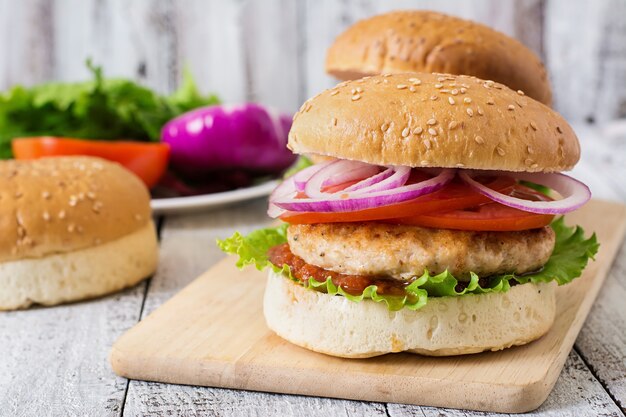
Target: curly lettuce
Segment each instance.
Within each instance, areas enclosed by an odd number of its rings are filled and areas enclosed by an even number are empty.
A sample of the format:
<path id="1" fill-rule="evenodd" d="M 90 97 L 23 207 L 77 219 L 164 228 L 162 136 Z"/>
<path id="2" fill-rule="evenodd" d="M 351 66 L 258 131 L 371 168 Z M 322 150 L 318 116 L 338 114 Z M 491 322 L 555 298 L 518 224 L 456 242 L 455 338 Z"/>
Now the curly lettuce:
<path id="1" fill-rule="evenodd" d="M 359 295 L 350 294 L 334 284 L 330 277 L 323 283 L 310 278 L 304 284 L 292 275 L 288 265 L 280 267 L 272 264 L 267 255 L 270 248 L 287 242 L 287 223 L 277 227 L 258 230 L 244 236 L 237 232 L 231 237 L 216 242 L 223 252 L 238 255 L 237 267 L 242 268 L 248 265 L 253 265 L 259 270 L 269 268 L 310 289 L 327 293 L 331 295 L 341 295 L 354 302 L 360 302 L 366 299 L 385 303 L 389 310 L 395 311 L 404 308 L 416 310 L 426 305 L 428 297 L 461 296 L 467 294 L 478 294 L 492 292 L 506 292 L 514 284 L 535 283 L 555 281 L 560 285 L 565 285 L 581 275 L 588 262 L 597 252 L 599 246 L 595 233 L 586 240 L 583 229 L 579 226 L 569 227 L 565 225 L 564 218 L 560 217 L 551 224 L 556 236 L 555 248 L 550 258 L 541 271 L 520 276 L 513 274 L 498 275 L 490 277 L 486 286 L 480 285 L 478 274 L 470 273 L 470 281 L 465 285 L 459 286 L 459 281 L 448 271 L 433 275 L 426 271 L 405 288 L 405 296 L 397 296 L 378 294 L 376 285 L 370 285 Z"/>

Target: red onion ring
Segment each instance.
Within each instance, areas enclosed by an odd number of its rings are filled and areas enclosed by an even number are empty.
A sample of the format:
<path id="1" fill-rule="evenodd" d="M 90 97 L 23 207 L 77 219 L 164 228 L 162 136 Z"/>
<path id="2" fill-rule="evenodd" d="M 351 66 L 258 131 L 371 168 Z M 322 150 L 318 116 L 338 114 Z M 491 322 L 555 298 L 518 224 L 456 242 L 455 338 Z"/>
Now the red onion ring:
<path id="1" fill-rule="evenodd" d="M 553 201 L 530 201 L 509 196 L 498 192 L 474 180 L 471 176 L 483 174 L 479 171 L 470 173 L 462 171 L 458 174 L 462 180 L 478 192 L 499 203 L 507 206 L 528 212 L 543 214 L 562 214 L 573 211 L 586 203 L 591 197 L 591 193 L 589 189 L 586 185 L 575 179 L 560 173 L 522 173 L 512 172 L 500 173 L 500 175 L 506 175 L 519 180 L 527 181 L 546 186 L 556 191 L 565 198 Z"/>
<path id="2" fill-rule="evenodd" d="M 317 174 L 316 173 L 334 162 L 335 161 L 329 161 L 322 163 L 313 165 L 306 168 L 294 174 L 292 178 L 293 178 L 297 191 L 303 192 L 307 183 L 313 175 Z"/>
<path id="3" fill-rule="evenodd" d="M 272 218 L 276 218 L 283 214 L 286 210 L 280 208 L 276 206 L 273 202 L 274 200 L 284 198 L 294 198 L 298 193 L 297 186 L 295 180 L 295 175 L 286 179 L 275 188 L 270 195 L 269 200 L 269 204 L 267 212 L 268 216 Z M 305 169 L 305 170 L 313 167 L 313 166 Z M 299 172 L 303 172 L 304 170 Z"/>
<path id="4" fill-rule="evenodd" d="M 368 164 L 356 161 L 340 160 L 335 160 L 312 175 L 306 184 L 304 191 L 307 196 L 313 198 L 323 198 L 332 194 L 320 190 L 324 187 L 332 186 L 352 181 L 367 178 L 379 173 L 380 169 L 378 166 Z"/>
<path id="5" fill-rule="evenodd" d="M 391 167 L 392 175 L 385 179 L 381 181 L 377 181 L 373 184 L 367 187 L 359 189 L 353 194 L 357 195 L 386 190 L 399 187 L 405 185 L 410 175 L 411 169 L 410 167 L 402 167 Z M 343 192 L 348 192 L 352 190 L 347 189 Z"/>
<path id="6" fill-rule="evenodd" d="M 389 188 L 382 190 L 371 192 L 356 193 L 343 190 L 321 198 L 299 198 L 275 195 L 270 198 L 270 202 L 281 209 L 292 211 L 337 212 L 347 212 L 388 205 L 410 200 L 435 191 L 441 188 L 453 179 L 455 175 L 455 170 L 445 169 L 436 177 L 415 184 L 393 187 L 392 183 L 388 184 Z M 404 172 L 409 167 L 393 167 L 397 171 Z"/>

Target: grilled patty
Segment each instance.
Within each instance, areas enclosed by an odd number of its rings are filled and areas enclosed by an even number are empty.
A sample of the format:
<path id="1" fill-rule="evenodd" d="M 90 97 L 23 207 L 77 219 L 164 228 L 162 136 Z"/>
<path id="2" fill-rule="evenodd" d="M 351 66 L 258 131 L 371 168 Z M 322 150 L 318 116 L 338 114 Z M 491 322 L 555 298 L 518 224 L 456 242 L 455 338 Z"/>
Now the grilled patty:
<path id="1" fill-rule="evenodd" d="M 549 259 L 555 245 L 555 236 L 551 227 L 515 232 L 479 232 L 424 228 L 415 226 L 363 222 L 359 223 L 336 223 L 289 225 L 288 238 L 290 250 L 307 263 L 342 274 L 387 276 L 403 280 L 409 276 L 420 275 L 426 270 L 436 274 L 447 270 L 460 280 L 468 280 L 470 271 L 482 277 L 505 273 L 522 274 L 540 269 Z"/>

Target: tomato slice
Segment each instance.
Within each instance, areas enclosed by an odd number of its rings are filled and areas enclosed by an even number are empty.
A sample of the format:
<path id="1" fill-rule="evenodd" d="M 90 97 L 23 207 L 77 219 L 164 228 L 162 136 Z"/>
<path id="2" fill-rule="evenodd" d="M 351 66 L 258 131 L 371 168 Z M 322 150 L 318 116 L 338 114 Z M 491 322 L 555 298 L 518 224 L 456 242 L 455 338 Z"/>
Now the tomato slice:
<path id="1" fill-rule="evenodd" d="M 401 218 L 387 220 L 388 223 L 412 225 L 433 228 L 478 231 L 518 231 L 544 227 L 548 225 L 553 220 L 554 215 L 539 214 L 526 212 L 497 203 L 492 202 L 471 208 L 441 212 L 436 212 Z M 518 184 L 507 194 L 533 201 L 551 201 L 551 199 L 543 194 L 530 188 Z"/>
<path id="2" fill-rule="evenodd" d="M 487 197 L 481 195 L 459 180 L 456 179 L 438 191 L 404 202 L 392 205 L 350 212 L 288 212 L 279 217 L 287 223 L 298 224 L 368 221 L 391 219 L 416 215 L 433 212 L 454 210 L 477 206 L 492 201 Z M 492 177 L 484 184 L 499 192 L 507 192 L 513 189 L 516 183 L 511 177 Z"/>
<path id="3" fill-rule="evenodd" d="M 31 138 L 17 138 L 12 141 L 12 150 L 16 159 L 35 159 L 43 157 L 84 155 L 98 157 L 119 163 L 134 173 L 150 188 L 157 184 L 167 169 L 170 150 L 169 145 L 162 143 L 149 143 L 145 142 L 89 140 L 55 137 L 33 137 Z"/>

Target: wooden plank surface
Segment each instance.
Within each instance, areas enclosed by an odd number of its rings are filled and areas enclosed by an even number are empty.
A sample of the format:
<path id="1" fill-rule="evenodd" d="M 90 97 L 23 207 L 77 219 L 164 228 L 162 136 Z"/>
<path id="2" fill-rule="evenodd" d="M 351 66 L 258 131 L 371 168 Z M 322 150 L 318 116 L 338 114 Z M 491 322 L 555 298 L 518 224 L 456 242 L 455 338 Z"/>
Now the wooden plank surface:
<path id="1" fill-rule="evenodd" d="M 303 100 L 335 82 L 324 74 L 323 66 L 326 49 L 337 34 L 360 18 L 395 9 L 432 9 L 476 20 L 519 39 L 545 58 L 555 91 L 556 107 L 572 122 L 603 121 L 626 116 L 626 64 L 626 27 L 623 17 L 626 13 L 626 3 L 622 0 L 587 1 L 583 0 L 518 0 L 514 2 L 487 0 L 472 2 L 461 0 L 305 0 L 296 2 L 287 0 L 67 0 L 54 2 L 43 0 L 0 0 L 0 75 L 0 91 L 16 83 L 31 84 L 53 79 L 68 80 L 82 79 L 88 75 L 83 63 L 89 56 L 104 67 L 106 74 L 125 76 L 139 80 L 160 91 L 171 91 L 177 86 L 183 67 L 188 64 L 203 91 L 215 91 L 228 103 L 257 100 L 284 110 L 295 111 Z"/>
<path id="2" fill-rule="evenodd" d="M 494 353 L 448 358 L 428 358 L 402 354 L 385 356 L 364 360 L 346 360 L 313 353 L 294 346 L 277 337 L 265 327 L 261 311 L 261 295 L 264 285 L 265 273 L 253 270 L 237 271 L 231 259 L 226 259 L 203 275 L 122 337 L 113 347 L 111 361 L 116 372 L 127 377 L 174 383 L 205 385 L 345 398 L 412 403 L 496 411 L 519 412 L 534 409 L 545 400 L 559 374 L 567 355 L 621 243 L 626 224 L 626 207 L 618 204 L 592 201 L 579 211 L 568 216 L 569 220 L 597 233 L 603 249 L 581 278 L 557 290 L 557 318 L 550 332 L 539 340 L 526 346 Z"/>

